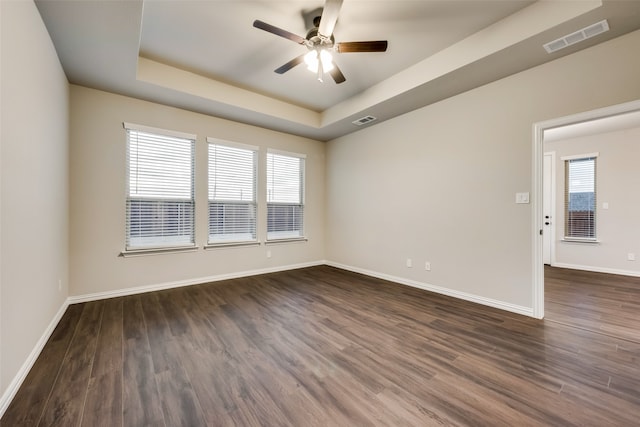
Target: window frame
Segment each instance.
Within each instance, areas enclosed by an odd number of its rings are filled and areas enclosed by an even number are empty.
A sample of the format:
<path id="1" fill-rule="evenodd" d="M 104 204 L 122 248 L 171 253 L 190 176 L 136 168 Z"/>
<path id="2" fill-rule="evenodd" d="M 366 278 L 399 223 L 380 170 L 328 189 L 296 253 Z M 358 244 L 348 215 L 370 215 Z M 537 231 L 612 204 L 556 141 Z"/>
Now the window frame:
<path id="1" fill-rule="evenodd" d="M 124 122 L 123 126 L 125 130 L 125 152 L 126 156 L 125 167 L 125 249 L 121 252 L 121 256 L 125 256 L 176 251 L 187 251 L 196 250 L 196 220 L 195 216 L 196 210 L 195 187 L 195 145 L 197 136 L 193 134 L 141 125 Z M 133 132 L 150 135 L 150 138 L 166 139 L 174 138 L 176 142 L 189 144 L 190 157 L 188 166 L 190 174 L 189 181 L 189 197 L 172 197 L 132 196 L 131 189 L 131 147 L 132 141 L 131 136 Z M 190 224 L 188 232 L 181 235 L 182 237 L 187 236 L 189 241 L 184 242 L 164 240 L 159 236 L 150 236 L 150 244 L 132 244 L 132 228 L 131 209 L 132 201 L 136 201 L 141 203 L 152 202 L 146 209 L 164 214 L 166 209 L 171 209 L 170 203 L 186 203 L 189 207 Z M 157 230 L 164 233 L 168 224 L 161 220 L 161 225 Z M 159 238 L 154 243 L 153 237 Z"/>
<path id="2" fill-rule="evenodd" d="M 228 141 L 212 137 L 207 137 L 207 243 L 204 248 L 211 248 L 227 246 L 256 245 L 260 243 L 258 239 L 258 186 L 259 160 L 260 147 L 252 145 Z M 253 236 L 249 239 L 232 239 L 234 238 L 216 240 L 211 238 L 211 205 L 216 201 L 211 198 L 211 163 L 211 148 L 215 146 L 220 146 L 234 149 L 250 151 L 253 156 L 253 181 L 252 185 L 253 199 L 250 201 L 225 200 L 221 199 L 220 202 L 238 205 L 239 204 L 245 204 L 253 207 Z"/>
<path id="3" fill-rule="evenodd" d="M 597 222 L 597 185 L 598 187 L 597 166 L 599 153 L 594 153 L 590 153 L 566 156 L 561 157 L 564 163 L 564 194 L 563 199 L 564 218 L 563 241 L 567 242 L 598 243 Z M 571 162 L 586 161 L 593 160 L 593 188 L 592 217 L 588 220 L 592 224 L 587 227 L 588 230 L 592 230 L 592 235 L 584 236 L 578 235 L 570 230 L 575 220 L 571 218 L 570 203 L 571 188 L 570 183 L 571 178 L 570 173 L 570 166 Z"/>
<path id="4" fill-rule="evenodd" d="M 265 162 L 266 166 L 266 181 L 265 189 L 266 193 L 267 217 L 266 242 L 271 243 L 295 241 L 306 241 L 305 228 L 305 208 L 306 186 L 306 154 L 289 152 L 275 149 L 267 149 Z M 274 176 L 270 181 L 270 175 L 272 171 L 269 167 L 270 161 L 270 156 L 278 156 L 297 159 L 299 162 L 298 180 L 299 190 L 298 201 L 294 202 L 272 201 L 273 195 Z M 273 207 L 288 207 L 298 207 L 300 211 L 299 223 L 300 225 L 298 232 L 292 231 L 288 233 L 284 231 L 279 232 L 275 231 L 268 231 L 273 224 L 270 220 L 270 215 Z"/>

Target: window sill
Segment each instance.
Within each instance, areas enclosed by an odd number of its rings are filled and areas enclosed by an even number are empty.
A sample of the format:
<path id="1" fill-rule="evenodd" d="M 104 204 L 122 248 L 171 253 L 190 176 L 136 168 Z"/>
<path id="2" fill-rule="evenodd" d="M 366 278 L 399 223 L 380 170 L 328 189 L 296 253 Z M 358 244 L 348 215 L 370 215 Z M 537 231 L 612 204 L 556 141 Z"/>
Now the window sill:
<path id="1" fill-rule="evenodd" d="M 309 239 L 305 237 L 293 237 L 291 238 L 286 238 L 267 240 L 265 243 L 265 245 L 275 244 L 286 243 L 305 242 Z"/>
<path id="2" fill-rule="evenodd" d="M 234 247 L 243 247 L 260 246 L 262 242 L 258 241 L 251 241 L 249 242 L 228 242 L 214 243 L 210 243 L 202 247 L 206 250 Z"/>
<path id="3" fill-rule="evenodd" d="M 560 240 L 560 241 L 564 243 L 568 243 L 573 244 L 575 243 L 580 244 L 600 244 L 600 241 L 596 239 L 590 239 L 570 238 L 566 238 L 566 237 Z"/>
<path id="4" fill-rule="evenodd" d="M 127 250 L 123 251 L 118 255 L 121 257 L 131 257 L 151 255 L 156 255 L 172 253 L 189 252 L 194 252 L 198 250 L 197 246 L 189 246 L 185 247 L 175 247 L 161 248 L 139 249 Z"/>

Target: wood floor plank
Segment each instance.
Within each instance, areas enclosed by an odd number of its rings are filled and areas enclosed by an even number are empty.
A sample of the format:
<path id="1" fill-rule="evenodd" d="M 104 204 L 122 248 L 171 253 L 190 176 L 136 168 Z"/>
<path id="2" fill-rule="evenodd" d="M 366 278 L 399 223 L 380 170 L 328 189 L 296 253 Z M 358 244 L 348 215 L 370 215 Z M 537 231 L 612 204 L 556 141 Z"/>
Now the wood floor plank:
<path id="1" fill-rule="evenodd" d="M 166 426 L 157 385 L 155 375 L 149 340 L 146 329 L 140 296 L 134 296 L 123 299 L 123 392 L 122 413 L 124 426 Z"/>
<path id="2" fill-rule="evenodd" d="M 429 399 L 419 398 L 400 387 L 390 387 L 385 389 L 377 395 L 379 402 L 386 408 L 391 408 L 391 411 L 397 416 L 398 420 L 394 425 L 403 426 L 438 426 L 449 427 L 461 425 L 449 414 L 450 410 L 443 410 L 436 405 Z"/>
<path id="3" fill-rule="evenodd" d="M 100 426 L 122 426 L 122 381 L 123 373 L 122 369 L 123 363 L 122 357 L 123 351 L 123 301 L 120 297 L 105 301 L 96 350 L 86 397 L 82 419 L 82 425 L 87 427 Z"/>
<path id="4" fill-rule="evenodd" d="M 84 304 L 81 316 L 74 334 L 70 343 L 68 351 L 61 363 L 61 367 L 50 396 L 45 406 L 39 425 L 44 426 L 61 426 L 78 425 L 81 419 L 90 378 L 91 369 L 94 360 L 98 333 L 100 329 L 104 303 L 100 301 Z"/>
<path id="5" fill-rule="evenodd" d="M 200 404 L 182 362 L 182 351 L 175 337 L 183 335 L 189 331 L 189 324 L 186 313 L 190 312 L 191 306 L 188 299 L 183 298 L 184 290 L 179 289 L 161 292 L 142 298 L 142 306 L 153 363 L 155 376 L 165 421 L 168 426 L 206 426 Z"/>
<path id="6" fill-rule="evenodd" d="M 65 425 L 110 426 L 355 426 L 457 426 L 476 425 L 509 426 L 587 425 L 628 426 L 637 424 L 640 413 L 640 293 L 640 279 L 547 268 L 547 320 L 537 320 L 326 266 L 320 266 L 199 285 L 70 306 L 2 420 L 4 426 Z"/>
<path id="7" fill-rule="evenodd" d="M 181 352 L 176 341 L 163 342 L 163 349 L 171 357 L 180 362 L 174 364 L 168 369 L 155 374 L 163 410 L 165 421 L 168 426 L 181 426 L 190 427 L 205 426 L 206 424 L 201 406 L 190 379 L 183 366 Z"/>
<path id="8" fill-rule="evenodd" d="M 123 410 L 122 387 L 123 375 L 121 370 L 112 370 L 91 377 L 87 389 L 87 397 L 83 413 L 81 426 L 94 427 L 102 426 L 107 427 L 117 427 L 123 425 Z"/>

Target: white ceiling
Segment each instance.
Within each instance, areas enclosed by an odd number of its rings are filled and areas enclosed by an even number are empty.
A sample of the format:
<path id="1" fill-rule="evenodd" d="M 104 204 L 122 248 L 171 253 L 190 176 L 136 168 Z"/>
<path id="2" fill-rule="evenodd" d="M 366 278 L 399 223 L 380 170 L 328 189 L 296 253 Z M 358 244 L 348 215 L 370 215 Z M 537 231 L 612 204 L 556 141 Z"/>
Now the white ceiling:
<path id="1" fill-rule="evenodd" d="M 322 6 L 323 0 L 272 1 L 102 0 L 35 0 L 50 34 L 70 82 L 320 140 L 328 140 L 360 129 L 350 122 L 366 115 L 376 116 L 379 122 L 640 28 L 640 1 L 606 1 L 594 0 L 533 2 L 520 0 L 416 1 L 344 0 L 334 34 L 336 41 L 388 40 L 389 46 L 386 53 L 355 53 L 335 54 L 335 60 L 348 80 L 337 86 L 330 78 L 321 83 L 302 64 L 281 76 L 274 69 L 304 52 L 307 48 L 251 26 L 258 19 L 302 36 L 307 32 L 303 14 Z M 608 19 L 611 31 L 552 54 L 547 54 L 541 45 L 603 19 Z"/>
<path id="2" fill-rule="evenodd" d="M 239 1 L 223 2 L 147 1 L 144 6 L 140 54 L 145 57 L 193 71 L 197 73 L 284 100 L 317 111 L 321 111 L 343 101 L 508 15 L 527 5 L 524 1 L 461 2 L 423 1 L 397 1 L 391 9 L 387 1 L 345 1 L 334 34 L 337 41 L 382 40 L 389 38 L 390 47 L 386 53 L 342 54 L 336 61 L 348 80 L 345 84 L 337 85 L 330 80 L 323 84 L 314 79 L 314 74 L 300 66 L 281 76 L 271 71 L 307 50 L 304 46 L 251 27 L 253 20 L 259 19 L 304 37 L 309 29 L 305 25 L 302 12 L 315 9 L 322 4 L 322 0 L 290 2 L 249 2 Z M 466 13 L 456 15 L 455 10 L 462 7 Z"/>

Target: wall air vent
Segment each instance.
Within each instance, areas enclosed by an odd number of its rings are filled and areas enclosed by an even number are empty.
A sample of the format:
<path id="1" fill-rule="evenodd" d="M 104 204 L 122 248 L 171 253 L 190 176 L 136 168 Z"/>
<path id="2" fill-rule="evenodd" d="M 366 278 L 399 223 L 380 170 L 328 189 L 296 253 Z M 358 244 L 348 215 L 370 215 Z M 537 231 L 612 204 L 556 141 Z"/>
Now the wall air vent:
<path id="1" fill-rule="evenodd" d="M 354 124 L 358 126 L 362 126 L 363 125 L 374 121 L 377 120 L 376 117 L 370 116 L 366 116 L 352 122 Z"/>
<path id="2" fill-rule="evenodd" d="M 607 20 L 603 20 L 584 28 L 543 45 L 545 49 L 549 54 L 572 45 L 605 32 L 609 30 L 609 26 Z"/>

